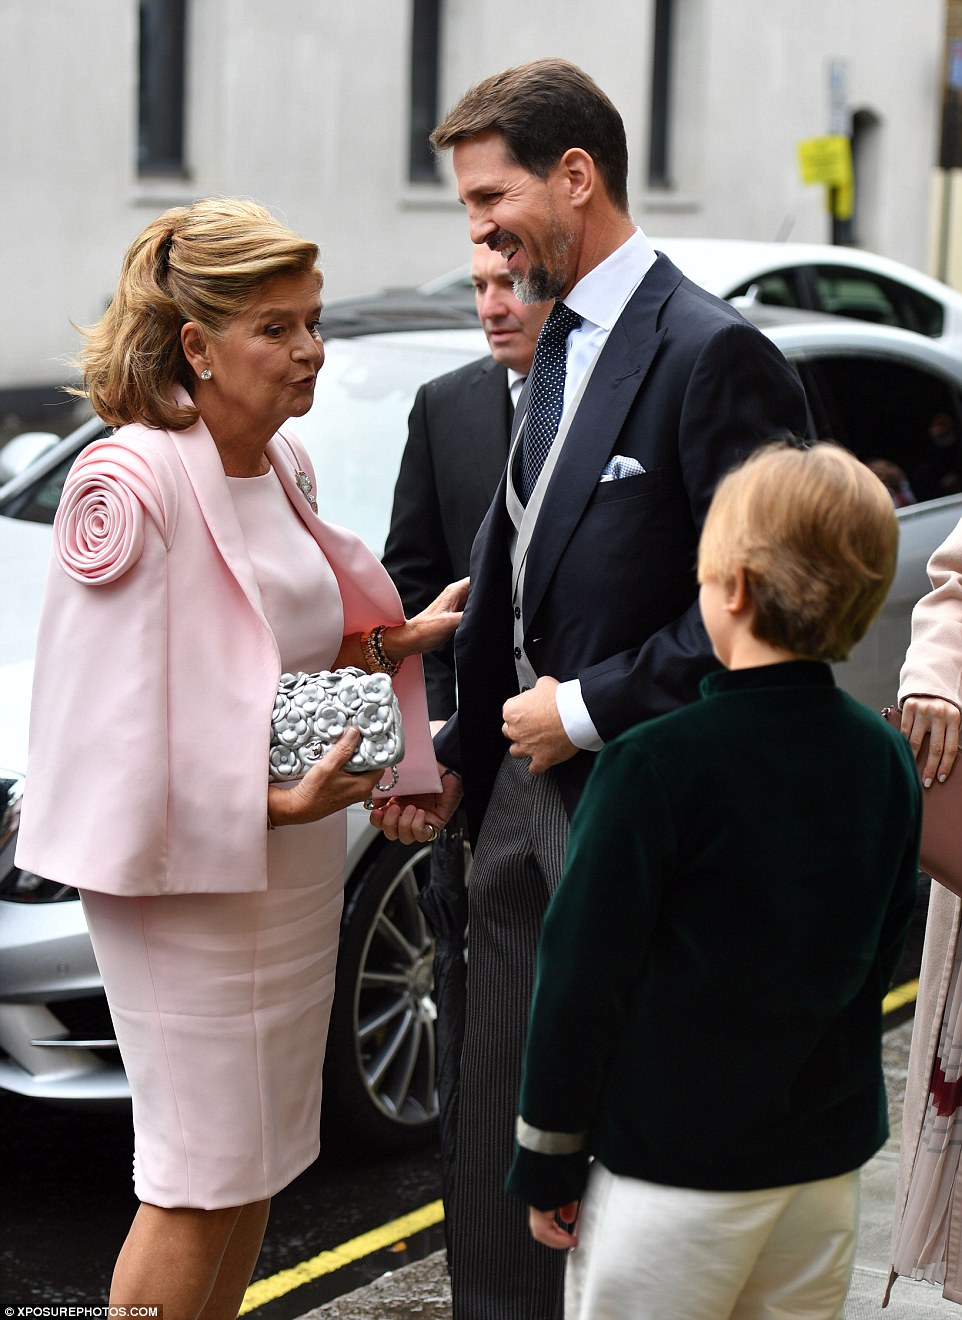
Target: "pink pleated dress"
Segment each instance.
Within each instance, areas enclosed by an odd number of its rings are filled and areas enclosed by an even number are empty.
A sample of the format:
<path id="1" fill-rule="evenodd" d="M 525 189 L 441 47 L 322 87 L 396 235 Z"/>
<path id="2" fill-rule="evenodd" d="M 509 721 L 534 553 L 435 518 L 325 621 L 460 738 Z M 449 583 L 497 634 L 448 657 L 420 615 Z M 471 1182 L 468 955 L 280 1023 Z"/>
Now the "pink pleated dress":
<path id="1" fill-rule="evenodd" d="M 214 1209 L 251 1203 L 274 1195 L 305 1169 L 318 1154 L 322 1067 L 333 993 L 344 878 L 345 820 L 342 812 L 313 824 L 288 826 L 268 833 L 268 889 L 252 893 L 199 893 L 136 898 L 82 890 L 84 907 L 132 1094 L 135 1137 L 134 1184 L 138 1199 L 157 1206 Z M 319 547 L 296 515 L 273 471 L 262 477 L 228 479 L 284 671 L 314 670 L 331 667 L 342 642 L 343 612 L 336 578 Z"/>

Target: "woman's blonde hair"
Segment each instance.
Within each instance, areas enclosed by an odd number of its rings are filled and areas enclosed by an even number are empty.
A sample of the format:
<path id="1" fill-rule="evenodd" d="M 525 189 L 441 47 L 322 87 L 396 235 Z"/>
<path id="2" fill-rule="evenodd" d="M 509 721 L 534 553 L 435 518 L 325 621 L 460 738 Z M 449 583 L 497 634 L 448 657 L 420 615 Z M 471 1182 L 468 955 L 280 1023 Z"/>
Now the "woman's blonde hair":
<path id="1" fill-rule="evenodd" d="M 753 631 L 760 639 L 798 655 L 829 661 L 844 660 L 878 613 L 895 573 L 899 529 L 890 494 L 880 480 L 851 453 L 828 441 L 806 446 L 779 444 L 760 449 L 719 483 L 704 525 L 698 555 L 698 579 L 718 581 L 730 589 L 739 568 L 744 570 L 748 591 L 755 610 Z"/>
<path id="2" fill-rule="evenodd" d="M 198 409 L 177 403 L 172 396 L 176 384 L 189 388 L 192 375 L 181 345 L 180 332 L 185 322 L 195 322 L 209 339 L 216 341 L 267 280 L 317 270 L 318 249 L 253 201 L 234 199 L 204 199 L 189 206 L 170 209 L 146 227 L 127 250 L 114 298 L 97 325 L 81 331 L 87 340 L 75 364 L 83 375 L 83 389 L 70 391 L 88 397 L 95 411 L 112 426 L 135 421 L 154 427 L 177 430 L 188 428 L 197 420 Z"/>

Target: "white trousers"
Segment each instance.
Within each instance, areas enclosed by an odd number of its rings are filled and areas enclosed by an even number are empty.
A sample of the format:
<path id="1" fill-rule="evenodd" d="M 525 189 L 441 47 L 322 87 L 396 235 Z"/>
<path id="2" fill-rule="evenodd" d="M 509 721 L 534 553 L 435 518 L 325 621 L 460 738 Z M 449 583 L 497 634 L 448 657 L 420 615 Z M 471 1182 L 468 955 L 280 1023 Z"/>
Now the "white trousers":
<path id="1" fill-rule="evenodd" d="M 859 1206 L 859 1169 L 832 1179 L 786 1187 L 747 1192 L 714 1192 L 664 1186 L 615 1175 L 597 1161 L 592 1165 L 577 1227 L 579 1244 L 569 1255 L 566 1278 L 565 1320 L 840 1320 L 854 1262 Z"/>

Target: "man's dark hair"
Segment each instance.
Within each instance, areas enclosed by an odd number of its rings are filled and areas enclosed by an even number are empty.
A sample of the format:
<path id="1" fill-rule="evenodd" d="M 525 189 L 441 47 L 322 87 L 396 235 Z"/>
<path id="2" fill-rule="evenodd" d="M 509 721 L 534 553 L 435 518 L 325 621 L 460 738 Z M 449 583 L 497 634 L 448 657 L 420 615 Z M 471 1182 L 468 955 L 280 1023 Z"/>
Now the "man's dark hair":
<path id="1" fill-rule="evenodd" d="M 602 176 L 609 199 L 623 213 L 628 214 L 627 176 L 628 162 L 624 124 L 615 106 L 589 76 L 572 63 L 560 59 L 539 59 L 494 74 L 469 90 L 433 132 L 430 139 L 436 151 L 448 149 L 455 143 L 494 130 L 502 136 L 509 160 L 544 180 L 567 150 L 579 147 L 591 156 Z"/>

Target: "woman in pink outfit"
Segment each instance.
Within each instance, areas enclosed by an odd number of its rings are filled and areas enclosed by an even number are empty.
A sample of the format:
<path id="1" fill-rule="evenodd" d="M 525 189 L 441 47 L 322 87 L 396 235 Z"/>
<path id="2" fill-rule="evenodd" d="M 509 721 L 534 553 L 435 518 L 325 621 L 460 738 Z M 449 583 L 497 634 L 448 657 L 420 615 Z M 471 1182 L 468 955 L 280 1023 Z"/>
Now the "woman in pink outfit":
<path id="1" fill-rule="evenodd" d="M 166 1320 L 235 1317 L 259 1253 L 271 1198 L 317 1156 L 324 1042 L 330 1014 L 342 897 L 346 805 L 371 797 L 379 775 L 346 771 L 358 735 L 351 729 L 302 780 L 268 786 L 270 720 L 280 673 L 342 667 L 395 669 L 408 746 L 399 781 L 414 793 L 441 792 L 431 747 L 419 653 L 435 648 L 457 625 L 467 584 L 455 584 L 409 622 L 386 572 L 357 537 L 316 517 L 316 477 L 306 453 L 284 423 L 308 411 L 323 358 L 318 250 L 254 203 L 220 199 L 167 211 L 131 244 L 111 307 L 87 336 L 80 363 L 90 403 L 117 431 L 83 451 L 67 481 L 58 515 L 37 653 L 28 772 L 17 858 L 20 865 L 79 888 L 133 1095 L 136 1191 L 141 1203 L 115 1268 L 109 1303 L 164 1305 Z"/>
<path id="2" fill-rule="evenodd" d="M 946 1299 L 962 1305 L 962 1038 L 962 899 L 937 881 L 932 881 L 906 1087 L 888 1297 L 898 1276 L 936 1283 Z M 901 673 L 898 697 L 902 716 L 901 726 L 917 755 L 923 783 L 928 789 L 935 780 L 962 773 L 957 763 L 962 697 L 962 522 L 931 556 L 927 569 L 932 587 L 913 610 L 911 641 Z M 930 743 L 922 756 L 922 745 L 927 735 Z"/>

